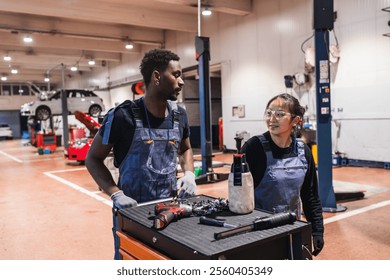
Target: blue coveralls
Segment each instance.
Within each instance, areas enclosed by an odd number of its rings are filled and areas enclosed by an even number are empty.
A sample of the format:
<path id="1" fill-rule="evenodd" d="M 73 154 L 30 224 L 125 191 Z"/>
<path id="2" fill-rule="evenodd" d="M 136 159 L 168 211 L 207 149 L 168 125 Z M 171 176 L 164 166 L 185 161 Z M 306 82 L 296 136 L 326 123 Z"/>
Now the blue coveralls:
<path id="1" fill-rule="evenodd" d="M 134 199 L 139 203 L 169 197 L 171 196 L 171 191 L 176 188 L 177 153 L 181 138 L 178 118 L 179 114 L 176 103 L 168 101 L 169 111 L 170 113 L 167 119 L 168 123 L 168 129 L 151 129 L 147 113 L 145 108 L 145 114 L 147 119 L 148 127 L 143 127 L 143 120 L 140 114 L 135 114 L 135 121 L 136 125 L 132 143 L 127 154 L 119 167 L 119 174 L 118 187 L 123 190 L 124 194 Z M 118 226 L 118 218 L 114 214 L 113 221 L 113 229 L 115 252 L 114 259 L 121 259 L 119 252 L 119 238 L 116 233 Z M 109 132 L 114 115 L 114 109 L 109 114 L 106 124 L 110 124 L 105 129 L 103 139 L 103 144 L 108 143 Z M 171 127 L 173 117 L 173 129 Z"/>
<path id="2" fill-rule="evenodd" d="M 274 207 L 287 205 L 290 211 L 296 213 L 298 220 L 301 215 L 300 193 L 301 187 L 304 181 L 308 165 L 305 155 L 304 144 L 301 140 L 294 139 L 294 152 L 298 155 L 294 157 L 279 159 L 275 159 L 270 148 L 270 144 L 263 135 L 257 135 L 260 141 L 266 154 L 267 162 L 267 168 L 261 181 L 255 188 L 255 207 L 261 209 L 272 212 Z"/>

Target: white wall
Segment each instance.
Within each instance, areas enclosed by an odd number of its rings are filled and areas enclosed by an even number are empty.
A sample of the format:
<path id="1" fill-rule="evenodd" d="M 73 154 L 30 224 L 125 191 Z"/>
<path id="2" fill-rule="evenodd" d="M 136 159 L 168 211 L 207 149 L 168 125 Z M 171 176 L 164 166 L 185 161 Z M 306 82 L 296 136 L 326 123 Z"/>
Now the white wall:
<path id="1" fill-rule="evenodd" d="M 301 44 L 313 34 L 312 22 L 313 0 L 253 0 L 253 13 L 245 17 L 216 13 L 208 19 L 202 19 L 202 36 L 210 37 L 211 47 L 211 64 L 220 64 L 222 77 L 222 110 L 224 125 L 224 143 L 228 149 L 235 149 L 234 138 L 237 132 L 247 130 L 251 136 L 265 132 L 266 128 L 262 117 L 267 101 L 276 94 L 286 91 L 283 76 L 305 71 L 304 64 L 305 55 L 301 50 Z M 330 32 L 330 43 L 334 44 L 336 33 L 341 53 L 341 57 L 338 63 L 331 66 L 332 83 L 331 88 L 333 119 L 340 122 L 340 138 L 336 139 L 336 130 L 332 131 L 334 148 L 346 153 L 347 158 L 381 161 L 390 161 L 390 114 L 388 108 L 390 101 L 390 38 L 381 35 L 390 32 L 387 22 L 390 18 L 390 14 L 380 10 L 390 6 L 390 0 L 334 0 L 334 8 L 338 15 L 334 28 L 334 32 Z M 110 65 L 105 73 L 99 73 L 95 78 L 83 76 L 81 84 L 84 87 L 94 84 L 104 83 L 104 79 L 112 81 L 123 79 L 136 80 L 140 75 L 135 73 L 145 49 L 137 55 L 124 56 L 120 65 Z M 165 37 L 166 47 L 180 55 L 182 67 L 196 65 L 194 42 L 195 34 L 167 31 Z M 315 111 L 315 102 L 314 77 L 311 73 L 310 84 L 299 88 L 295 86 L 291 92 L 301 100 L 302 105 L 308 105 L 308 113 L 312 118 Z M 128 96 L 129 88 L 118 88 L 105 94 L 109 95 L 111 105 Z M 232 117 L 232 106 L 245 105 L 245 118 Z M 315 46 L 313 38 L 304 43 L 304 49 Z"/>
<path id="2" fill-rule="evenodd" d="M 210 37 L 211 42 L 212 62 L 222 62 L 222 90 L 224 129 L 224 143 L 228 149 L 235 149 L 235 143 L 234 138 L 236 133 L 244 130 L 254 135 L 264 132 L 266 128 L 262 117 L 267 102 L 272 96 L 285 91 L 283 75 L 304 71 L 304 55 L 300 49 L 301 42 L 312 34 L 311 18 L 312 10 L 309 6 L 312 1 L 283 1 L 267 0 L 267 1 L 253 1 L 253 14 L 243 17 L 221 15 L 215 18 L 216 22 L 204 23 L 205 36 Z M 232 116 L 232 106 L 245 105 L 245 119 Z M 214 26 L 218 26 L 218 30 L 214 30 Z"/>
<path id="3" fill-rule="evenodd" d="M 333 95 L 332 102 L 334 110 L 333 118 L 341 123 L 340 136 L 337 144 L 339 150 L 346 153 L 349 158 L 390 162 L 390 156 L 390 114 L 389 110 L 390 98 L 390 38 L 381 35 L 390 32 L 390 28 L 387 23 L 390 19 L 390 14 L 380 10 L 390 6 L 390 1 L 361 1 L 335 1 L 335 7 L 339 12 L 339 19 L 335 26 L 341 50 L 341 57 L 337 71 L 337 76 L 333 85 Z"/>
<path id="4" fill-rule="evenodd" d="M 312 23 L 312 0 L 261 0 L 253 2 L 253 14 L 243 17 L 220 15 L 211 22 L 204 25 L 205 35 L 211 38 L 212 63 L 222 62 L 222 78 L 224 133 L 224 144 L 230 149 L 235 149 L 234 136 L 238 131 L 247 130 L 252 136 L 266 131 L 262 116 L 267 101 L 274 95 L 285 91 L 283 75 L 304 72 L 304 54 L 301 50 L 301 44 L 313 34 Z M 332 99 L 333 119 L 340 122 L 340 138 L 336 139 L 336 129 L 332 130 L 334 148 L 345 153 L 348 158 L 381 161 L 390 161 L 390 114 L 388 108 L 390 101 L 390 38 L 381 35 L 390 32 L 387 22 L 390 18 L 390 13 L 382 12 L 382 8 L 390 6 L 390 1 L 376 0 L 334 0 L 334 8 L 338 15 L 334 28 L 334 32 L 330 32 L 330 43 L 335 44 L 334 34 L 336 34 L 341 52 L 341 58 L 337 64 L 331 66 L 332 76 Z M 308 115 L 315 113 L 315 96 L 314 85 L 315 77 L 311 76 L 311 83 L 305 87 L 294 87 L 292 93 L 300 99 L 303 105 L 308 105 Z M 245 105 L 246 117 L 240 119 L 231 116 L 231 107 L 239 104 Z M 314 46 L 314 38 L 304 44 L 304 48 Z"/>

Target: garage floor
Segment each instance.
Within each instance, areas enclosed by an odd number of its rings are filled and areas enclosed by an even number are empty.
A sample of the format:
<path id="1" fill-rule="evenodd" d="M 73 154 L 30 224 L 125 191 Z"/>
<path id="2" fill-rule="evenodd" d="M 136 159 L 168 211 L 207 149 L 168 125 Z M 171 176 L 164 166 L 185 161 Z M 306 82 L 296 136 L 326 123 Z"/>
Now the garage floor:
<path id="1" fill-rule="evenodd" d="M 0 260 L 111 260 L 113 255 L 112 249 L 113 243 L 111 231 L 112 221 L 110 201 L 107 195 L 100 192 L 84 166 L 74 162 L 65 160 L 63 156 L 63 147 L 59 147 L 55 153 L 39 155 L 35 147 L 23 144 L 19 139 L 18 140 L 0 141 L 0 169 L 3 177 L 0 182 L 1 187 L 0 208 Z M 365 199 L 338 202 L 348 208 L 346 212 L 324 213 L 325 223 L 325 248 L 316 259 L 327 260 L 365 260 L 390 260 L 390 170 L 358 167 L 342 167 L 333 169 L 334 188 L 336 192 L 365 191 Z M 213 184 L 200 185 L 197 193 L 220 197 L 227 197 L 227 180 Z M 232 159 L 232 154 L 215 154 L 213 161 L 230 164 Z M 218 173 L 228 173 L 230 168 L 220 167 L 213 170 Z"/>

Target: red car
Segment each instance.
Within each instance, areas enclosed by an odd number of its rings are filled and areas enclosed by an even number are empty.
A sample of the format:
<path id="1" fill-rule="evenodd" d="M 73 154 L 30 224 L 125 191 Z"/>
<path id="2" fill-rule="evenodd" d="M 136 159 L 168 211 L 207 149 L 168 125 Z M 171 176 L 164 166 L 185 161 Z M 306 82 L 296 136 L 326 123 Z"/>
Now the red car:
<path id="1" fill-rule="evenodd" d="M 85 125 L 90 132 L 90 137 L 85 137 L 85 134 L 86 133 L 77 133 L 77 129 L 72 130 L 71 137 L 68 148 L 64 150 L 64 156 L 69 160 L 74 160 L 79 162 L 83 164 L 85 161 L 87 154 L 92 142 L 94 137 L 101 125 L 95 121 L 92 117 L 83 113 L 76 111 L 75 114 L 76 119 L 77 119 Z M 84 136 L 79 138 L 78 139 L 78 135 Z"/>
<path id="2" fill-rule="evenodd" d="M 68 149 L 65 149 L 64 152 L 65 157 L 69 160 L 75 160 L 83 164 L 85 160 L 89 149 L 92 143 L 93 139 L 94 138 L 80 138 L 82 139 L 78 139 L 70 140 Z"/>

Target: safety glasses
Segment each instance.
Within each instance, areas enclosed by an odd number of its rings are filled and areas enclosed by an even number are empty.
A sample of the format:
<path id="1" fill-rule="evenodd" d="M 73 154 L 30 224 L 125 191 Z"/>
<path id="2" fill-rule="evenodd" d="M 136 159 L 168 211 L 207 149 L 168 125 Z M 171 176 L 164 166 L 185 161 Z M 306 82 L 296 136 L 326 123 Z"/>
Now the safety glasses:
<path id="1" fill-rule="evenodd" d="M 266 119 L 269 119 L 273 116 L 271 115 L 275 115 L 275 118 L 278 119 L 284 118 L 285 116 L 289 115 L 293 116 L 292 114 L 281 110 L 275 110 L 267 109 L 264 114 L 264 115 Z"/>

